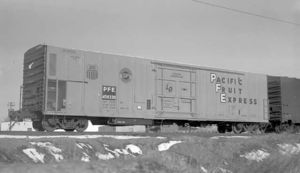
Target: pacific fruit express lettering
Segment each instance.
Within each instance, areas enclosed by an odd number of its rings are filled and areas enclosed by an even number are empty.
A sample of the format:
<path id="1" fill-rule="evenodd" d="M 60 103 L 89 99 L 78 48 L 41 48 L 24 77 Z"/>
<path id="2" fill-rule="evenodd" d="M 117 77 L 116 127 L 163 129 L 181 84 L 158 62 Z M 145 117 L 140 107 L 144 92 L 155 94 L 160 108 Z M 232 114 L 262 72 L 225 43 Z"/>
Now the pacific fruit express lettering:
<path id="1" fill-rule="evenodd" d="M 243 79 L 240 77 L 230 77 L 218 76 L 217 74 L 213 73 L 211 73 L 210 76 L 210 83 L 213 83 L 215 87 L 215 91 L 216 93 L 220 93 L 220 102 L 223 103 L 233 103 L 244 104 L 257 105 L 257 99 L 255 98 L 246 98 L 242 97 L 243 89 L 242 90 L 243 83 Z"/>

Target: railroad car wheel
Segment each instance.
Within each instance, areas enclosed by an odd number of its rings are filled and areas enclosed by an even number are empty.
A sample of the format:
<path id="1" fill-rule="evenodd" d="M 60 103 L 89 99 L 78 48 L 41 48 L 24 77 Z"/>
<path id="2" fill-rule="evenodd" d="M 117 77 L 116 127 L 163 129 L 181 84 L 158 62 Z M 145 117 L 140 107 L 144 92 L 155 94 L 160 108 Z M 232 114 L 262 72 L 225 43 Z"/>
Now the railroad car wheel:
<path id="1" fill-rule="evenodd" d="M 83 132 L 87 129 L 88 125 L 88 120 L 86 119 L 82 119 L 78 120 L 78 123 L 75 129 L 77 132 Z"/>
<path id="2" fill-rule="evenodd" d="M 44 129 L 48 132 L 53 132 L 56 128 L 56 126 L 54 126 L 51 124 L 50 124 L 48 120 L 44 119 L 43 121 L 42 119 L 42 125 L 43 129 Z"/>
<path id="3" fill-rule="evenodd" d="M 239 124 L 234 124 L 232 127 L 233 132 L 236 134 L 240 134 L 242 131 L 243 133 L 244 127 L 245 126 L 241 123 L 237 123 Z"/>

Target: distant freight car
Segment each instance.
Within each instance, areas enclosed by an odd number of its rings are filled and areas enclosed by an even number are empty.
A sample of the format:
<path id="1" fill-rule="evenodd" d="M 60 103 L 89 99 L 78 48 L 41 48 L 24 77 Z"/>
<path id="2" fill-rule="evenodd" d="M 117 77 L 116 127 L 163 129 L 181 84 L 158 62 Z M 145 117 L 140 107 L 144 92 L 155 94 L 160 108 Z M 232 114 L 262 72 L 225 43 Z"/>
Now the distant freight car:
<path id="1" fill-rule="evenodd" d="M 90 119 L 93 124 L 120 125 L 140 125 L 175 124 L 182 125 L 187 123 L 198 126 L 217 123 L 219 132 L 232 131 L 238 133 L 245 129 L 257 130 L 269 122 L 267 82 L 267 75 L 240 72 L 173 63 L 147 59 L 62 48 L 45 45 L 39 45 L 28 50 L 24 56 L 23 100 L 22 109 L 32 114 L 33 126 L 36 130 L 45 131 L 52 131 L 57 129 L 84 131 Z"/>
<path id="2" fill-rule="evenodd" d="M 270 111 L 270 122 L 277 132 L 282 131 L 286 128 L 292 125 L 300 125 L 300 90 L 299 92 L 300 86 L 300 80 L 295 78 L 282 77 L 276 76 L 268 76 L 268 95 Z"/>

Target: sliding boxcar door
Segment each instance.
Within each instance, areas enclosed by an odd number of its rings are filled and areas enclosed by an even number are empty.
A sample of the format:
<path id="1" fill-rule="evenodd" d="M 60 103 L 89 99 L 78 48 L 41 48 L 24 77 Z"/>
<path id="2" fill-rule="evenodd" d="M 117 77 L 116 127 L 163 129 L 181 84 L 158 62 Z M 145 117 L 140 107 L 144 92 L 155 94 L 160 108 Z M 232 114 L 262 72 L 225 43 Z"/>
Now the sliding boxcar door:
<path id="1" fill-rule="evenodd" d="M 156 84 L 157 98 L 157 107 L 159 111 L 170 113 L 182 113 L 190 115 L 196 113 L 196 74 L 193 70 L 180 68 L 176 68 L 167 66 L 162 66 L 158 65 L 157 68 Z"/>

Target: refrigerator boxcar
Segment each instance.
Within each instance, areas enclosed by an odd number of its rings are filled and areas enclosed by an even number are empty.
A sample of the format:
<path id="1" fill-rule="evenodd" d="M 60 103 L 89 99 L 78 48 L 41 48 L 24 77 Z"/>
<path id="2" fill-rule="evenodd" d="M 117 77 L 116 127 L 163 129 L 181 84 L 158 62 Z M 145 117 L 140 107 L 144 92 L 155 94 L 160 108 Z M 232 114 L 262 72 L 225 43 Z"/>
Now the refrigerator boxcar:
<path id="1" fill-rule="evenodd" d="M 267 75 L 240 72 L 175 63 L 133 57 L 62 48 L 46 45 L 39 45 L 28 50 L 24 55 L 23 99 L 22 104 L 22 110 L 32 114 L 33 126 L 36 130 L 45 131 L 52 131 L 57 129 L 84 131 L 87 126 L 88 119 L 94 124 L 117 125 L 150 125 L 175 123 L 179 125 L 186 124 L 197 125 L 217 124 L 220 132 L 231 130 L 239 133 L 245 126 L 253 129 L 258 128 L 269 121 L 269 116 L 267 81 Z"/>

